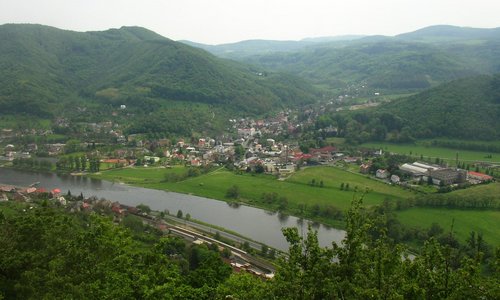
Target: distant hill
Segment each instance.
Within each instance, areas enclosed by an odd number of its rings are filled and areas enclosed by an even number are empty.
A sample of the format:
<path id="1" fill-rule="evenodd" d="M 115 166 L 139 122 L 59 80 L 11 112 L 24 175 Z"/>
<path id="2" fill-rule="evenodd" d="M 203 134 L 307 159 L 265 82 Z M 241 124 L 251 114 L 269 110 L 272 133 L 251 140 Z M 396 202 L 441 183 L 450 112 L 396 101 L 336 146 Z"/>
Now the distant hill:
<path id="1" fill-rule="evenodd" d="M 245 65 L 221 59 L 201 50 L 170 40 L 144 28 L 136 27 L 125 27 L 98 32 L 73 32 L 40 25 L 26 25 L 9 24 L 0 26 L 0 73 L 0 115 L 22 113 L 43 117 L 72 108 L 76 105 L 85 106 L 118 106 L 122 104 L 146 110 L 153 104 L 156 109 L 173 101 L 180 103 L 197 103 L 216 106 L 228 111 L 242 113 L 263 113 L 281 106 L 314 101 L 316 96 L 314 89 L 303 81 L 288 75 L 284 76 L 272 73 L 263 74 Z"/>
<path id="2" fill-rule="evenodd" d="M 359 86 L 364 85 L 371 88 L 392 92 L 409 91 L 417 91 L 459 78 L 482 74 L 492 74 L 500 72 L 500 28 L 490 29 L 468 28 L 440 25 L 425 28 L 393 37 L 381 36 L 368 36 L 349 40 L 312 43 L 297 49 L 288 49 L 287 51 L 271 50 L 261 44 L 261 53 L 249 55 L 256 52 L 255 45 L 245 49 L 245 43 L 240 43 L 238 50 L 239 56 L 234 55 L 232 58 L 255 65 L 263 69 L 296 74 L 328 89 L 343 88 L 354 85 Z M 212 50 L 206 49 L 218 55 L 225 55 Z"/>
<path id="3" fill-rule="evenodd" d="M 346 35 L 342 36 L 323 37 L 311 38 L 306 38 L 299 41 L 260 40 L 248 40 L 232 43 L 213 45 L 202 44 L 189 41 L 179 41 L 191 46 L 203 49 L 213 54 L 223 58 L 240 59 L 249 56 L 271 54 L 277 52 L 287 52 L 298 51 L 307 47 L 326 43 L 350 41 L 366 37 L 362 35 Z"/>
<path id="4" fill-rule="evenodd" d="M 415 41 L 440 42 L 460 41 L 481 40 L 498 40 L 500 37 L 500 28 L 485 29 L 481 28 L 460 27 L 448 25 L 434 25 L 436 26 L 431 26 L 420 29 L 413 32 L 397 35 L 395 38 Z"/>

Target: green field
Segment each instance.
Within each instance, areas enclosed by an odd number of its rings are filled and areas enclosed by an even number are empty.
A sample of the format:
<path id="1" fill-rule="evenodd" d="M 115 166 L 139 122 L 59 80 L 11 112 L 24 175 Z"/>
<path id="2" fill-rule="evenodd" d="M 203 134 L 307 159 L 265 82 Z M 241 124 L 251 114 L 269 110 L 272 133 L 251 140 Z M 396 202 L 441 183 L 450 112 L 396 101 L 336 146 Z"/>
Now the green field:
<path id="1" fill-rule="evenodd" d="M 304 204 L 310 207 L 317 204 L 323 207 L 330 205 L 345 210 L 349 208 L 353 197 L 359 196 L 368 189 L 363 201 L 367 206 L 381 204 L 385 199 L 392 200 L 413 197 L 414 193 L 395 186 L 390 185 L 363 175 L 350 172 L 334 167 L 311 167 L 302 169 L 283 181 L 269 175 L 236 174 L 223 168 L 197 177 L 191 177 L 179 182 L 164 182 L 165 175 L 169 173 L 183 174 L 188 169 L 180 165 L 172 168 L 147 168 L 139 167 L 110 170 L 101 172 L 98 178 L 114 181 L 119 181 L 148 188 L 167 190 L 210 198 L 231 201 L 226 198 L 226 192 L 232 185 L 237 185 L 240 190 L 240 197 L 238 201 L 246 204 L 272 210 L 277 209 L 277 204 L 265 203 L 262 198 L 263 193 L 276 192 L 279 197 L 286 197 L 289 203 L 287 212 L 294 215 L 300 215 L 299 205 Z M 500 213 L 496 211 L 458 210 L 423 208 L 413 208 L 398 213 L 402 223 L 411 226 L 428 227 L 435 221 L 444 228 L 449 228 L 452 217 L 456 219 L 455 230 L 462 241 L 471 230 L 481 231 L 490 243 L 500 244 Z M 500 182 L 452 192 L 458 195 L 496 196 L 500 194 Z M 318 218 L 319 221 L 336 226 L 340 226 L 338 221 Z M 340 190 L 341 183 L 349 184 L 349 191 Z M 310 186 L 311 179 L 315 179 L 317 186 Z M 323 187 L 318 187 L 319 181 L 323 181 Z M 354 192 L 357 186 L 358 192 Z"/>
<path id="2" fill-rule="evenodd" d="M 399 220 L 404 224 L 412 227 L 429 228 L 433 222 L 438 223 L 446 232 L 450 231 L 454 219 L 454 227 L 453 231 L 460 242 L 464 242 L 471 231 L 482 232 L 486 242 L 492 245 L 500 246 L 500 211 L 463 210 L 453 209 L 416 208 L 412 208 L 397 213 Z"/>
<path id="3" fill-rule="evenodd" d="M 170 173 L 181 174 L 186 172 L 186 168 L 182 166 L 175 166 L 171 168 L 157 167 L 131 167 L 116 169 L 105 170 L 101 169 L 101 173 L 93 176 L 102 179 L 110 181 L 118 181 L 134 185 L 142 185 L 150 183 L 157 183 L 163 181 L 165 178 L 166 174 Z"/>
<path id="4" fill-rule="evenodd" d="M 303 169 L 284 181 L 277 180 L 274 176 L 264 175 L 238 174 L 222 169 L 200 176 L 191 178 L 178 182 L 163 182 L 166 173 L 171 172 L 181 173 L 186 171 L 182 166 L 168 169 L 127 168 L 102 172 L 99 178 L 109 180 L 116 180 L 131 184 L 135 184 L 150 188 L 163 189 L 184 193 L 188 193 L 216 199 L 224 199 L 229 186 L 237 185 L 241 191 L 241 201 L 260 206 L 262 194 L 274 192 L 287 198 L 292 207 L 302 203 L 309 205 L 317 204 L 322 205 L 332 205 L 342 209 L 347 209 L 355 193 L 355 188 L 358 187 L 357 195 L 361 195 L 367 187 L 369 190 L 364 199 L 365 204 L 370 205 L 380 204 L 384 199 L 406 198 L 413 195 L 411 192 L 356 174 L 333 167 L 317 167 Z M 320 180 L 324 182 L 324 187 L 308 185 L 312 178 L 319 184 Z M 341 183 L 349 183 L 350 191 L 342 191 L 340 187 Z"/>
<path id="5" fill-rule="evenodd" d="M 425 158 L 435 159 L 436 157 L 450 161 L 455 161 L 457 151 L 459 160 L 459 161 L 474 162 L 482 161 L 489 162 L 500 163 L 500 153 L 491 153 L 478 151 L 464 150 L 460 150 L 448 148 L 410 144 L 375 143 L 367 143 L 360 145 L 363 147 L 378 149 L 391 152 L 408 155 L 414 156 L 418 160 L 421 155 Z"/>

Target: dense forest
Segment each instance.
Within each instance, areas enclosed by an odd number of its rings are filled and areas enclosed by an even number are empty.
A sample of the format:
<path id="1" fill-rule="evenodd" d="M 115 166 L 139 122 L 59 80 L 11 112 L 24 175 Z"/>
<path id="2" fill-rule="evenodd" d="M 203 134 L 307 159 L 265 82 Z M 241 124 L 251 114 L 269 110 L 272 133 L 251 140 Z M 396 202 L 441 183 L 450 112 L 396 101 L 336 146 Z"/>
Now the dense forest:
<path id="1" fill-rule="evenodd" d="M 0 46 L 0 83 L 2 87 L 0 94 L 1 115 L 24 114 L 45 118 L 65 116 L 69 114 L 79 115 L 83 110 L 109 115 L 121 105 L 126 105 L 130 111 L 127 119 L 140 119 L 152 113 L 161 118 L 171 131 L 174 121 L 163 117 L 171 107 L 182 109 L 196 103 L 235 114 L 260 114 L 285 106 L 316 101 L 318 95 L 310 85 L 292 76 L 272 73 L 262 74 L 245 65 L 216 57 L 202 50 L 178 43 L 140 27 L 125 27 L 99 32 L 73 32 L 40 25 L 21 25 L 7 24 L 0 26 L 0 38 L 4 41 Z M 212 117 L 210 109 L 205 109 L 206 119 Z M 198 127 L 204 127 L 202 122 Z"/>
<path id="2" fill-rule="evenodd" d="M 47 200 L 39 199 L 36 206 L 5 202 L 0 204 L 0 298 L 11 299 L 118 299 L 380 299 L 494 299 L 500 292 L 500 250 L 492 253 L 480 235 L 472 233 L 466 245 L 458 247 L 451 233 L 429 239 L 419 254 L 410 258 L 405 248 L 392 240 L 388 231 L 390 218 L 382 207 L 371 210 L 362 209 L 362 200 L 355 200 L 346 215 L 346 236 L 340 245 L 334 243 L 328 248 L 319 247 L 316 233 L 312 231 L 302 238 L 295 228 L 284 229 L 283 233 L 290 245 L 288 256 L 279 259 L 275 279 L 265 281 L 246 273 L 233 273 L 216 247 L 191 245 L 176 237 L 167 236 L 131 216 L 125 217 L 120 226 L 116 226 L 108 217 L 93 213 L 67 213 Z"/>
<path id="3" fill-rule="evenodd" d="M 416 139 L 445 137 L 472 140 L 498 140 L 500 132 L 500 124 L 497 119 L 500 114 L 500 75 L 484 75 L 475 77 L 457 80 L 428 90 L 412 96 L 393 101 L 371 110 L 355 111 L 341 113 L 333 112 L 322 115 L 316 120 L 315 129 L 319 130 L 332 126 L 337 127 L 339 135 L 347 138 L 350 143 L 362 143 L 368 141 L 381 141 L 409 143 Z M 496 146 L 488 146 L 471 143 L 443 142 L 435 141 L 435 145 L 455 148 L 490 151 L 497 151 Z"/>

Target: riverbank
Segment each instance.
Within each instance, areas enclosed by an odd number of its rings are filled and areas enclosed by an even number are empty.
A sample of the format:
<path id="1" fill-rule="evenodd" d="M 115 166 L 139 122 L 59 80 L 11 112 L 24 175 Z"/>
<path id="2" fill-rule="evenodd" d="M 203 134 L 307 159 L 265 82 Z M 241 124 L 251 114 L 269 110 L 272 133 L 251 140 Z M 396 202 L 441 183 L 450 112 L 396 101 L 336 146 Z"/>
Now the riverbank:
<path id="1" fill-rule="evenodd" d="M 6 184 L 22 186 L 34 182 L 40 182 L 40 186 L 50 190 L 56 188 L 61 190 L 64 195 L 69 191 L 74 195 L 93 196 L 99 199 L 103 198 L 113 201 L 118 201 L 126 205 L 135 206 L 142 204 L 149 206 L 153 210 L 163 212 L 167 210 L 174 213 L 181 209 L 185 217 L 188 212 L 194 219 L 236 232 L 246 237 L 282 251 L 287 251 L 288 245 L 281 231 L 282 227 L 297 227 L 300 232 L 307 232 L 308 225 L 311 221 L 287 215 L 280 215 L 264 210 L 244 205 L 229 205 L 225 202 L 191 195 L 153 189 L 149 189 L 81 176 L 73 176 L 60 174 L 31 172 L 18 170 L 0 168 L 0 177 Z M 313 228 L 318 231 L 318 236 L 321 246 L 331 246 L 332 241 L 339 243 L 344 237 L 344 231 L 318 224 Z"/>
<path id="2" fill-rule="evenodd" d="M 169 182 L 165 180 L 171 172 L 177 173 L 184 172 L 185 168 L 180 166 L 169 169 L 128 168 L 128 169 L 103 171 L 100 175 L 91 177 L 122 182 L 135 186 L 195 195 L 224 201 L 230 203 L 239 203 L 275 212 L 281 210 L 284 214 L 297 216 L 338 228 L 343 228 L 344 224 L 340 219 L 344 211 L 348 209 L 353 198 L 363 196 L 363 201 L 366 206 L 381 205 L 386 199 L 395 204 L 399 199 L 407 199 L 415 196 L 414 192 L 381 182 L 360 174 L 357 174 L 333 167 L 314 167 L 301 170 L 285 180 L 278 180 L 273 176 L 260 174 L 236 173 L 225 170 L 219 170 L 177 182 Z M 427 208 L 428 215 L 422 215 L 422 208 L 411 208 L 396 212 L 399 220 L 403 225 L 425 231 L 435 222 L 447 231 L 454 221 L 454 231 L 460 242 L 465 242 L 471 231 L 482 232 L 489 243 L 500 246 L 500 230 L 497 225 L 500 218 L 500 211 L 474 210 L 469 214 L 443 208 Z M 472 197 L 480 190 L 486 192 L 486 197 L 493 197 L 499 183 L 494 183 L 489 187 L 479 187 L 453 192 L 458 194 L 469 193 Z M 239 195 L 237 199 L 227 197 L 227 190 L 233 186 L 237 186 Z M 280 199 L 286 199 L 286 205 L 281 205 Z M 350 187 L 341 189 L 341 183 Z M 310 183 L 314 180 L 315 184 Z"/>

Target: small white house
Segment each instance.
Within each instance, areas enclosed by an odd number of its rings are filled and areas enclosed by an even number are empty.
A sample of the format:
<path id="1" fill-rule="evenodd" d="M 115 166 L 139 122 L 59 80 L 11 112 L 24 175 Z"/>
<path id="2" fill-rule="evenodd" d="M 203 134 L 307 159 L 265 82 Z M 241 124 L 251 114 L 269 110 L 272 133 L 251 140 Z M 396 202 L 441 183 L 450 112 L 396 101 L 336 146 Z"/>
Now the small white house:
<path id="1" fill-rule="evenodd" d="M 390 179 L 392 183 L 399 183 L 400 181 L 400 177 L 396 175 L 391 175 Z"/>
<path id="2" fill-rule="evenodd" d="M 376 177 L 382 179 L 387 179 L 389 176 L 389 172 L 387 170 L 383 169 L 378 169 L 376 172 Z"/>

